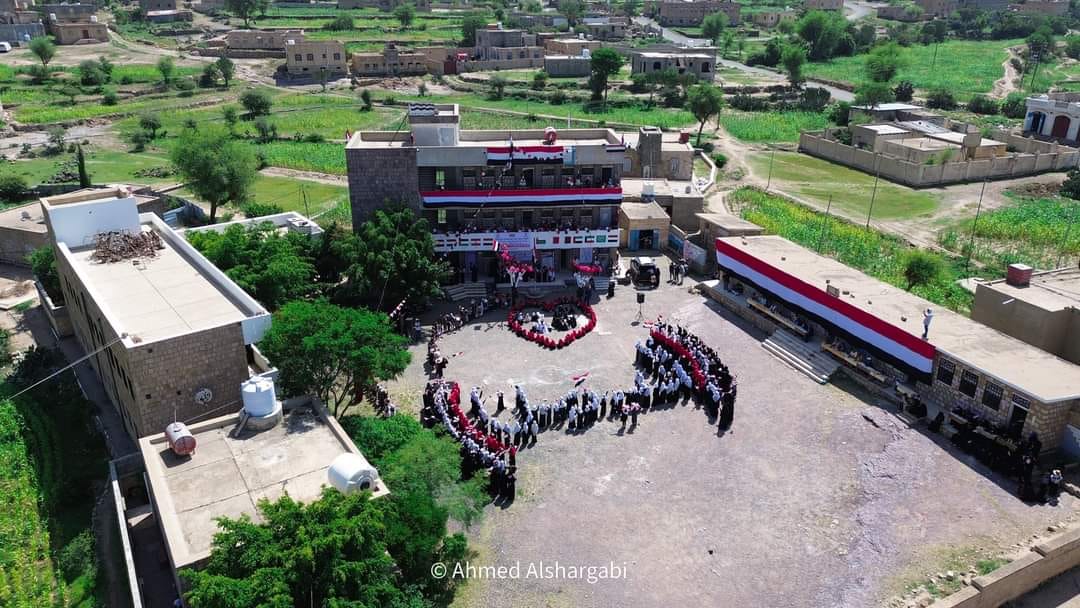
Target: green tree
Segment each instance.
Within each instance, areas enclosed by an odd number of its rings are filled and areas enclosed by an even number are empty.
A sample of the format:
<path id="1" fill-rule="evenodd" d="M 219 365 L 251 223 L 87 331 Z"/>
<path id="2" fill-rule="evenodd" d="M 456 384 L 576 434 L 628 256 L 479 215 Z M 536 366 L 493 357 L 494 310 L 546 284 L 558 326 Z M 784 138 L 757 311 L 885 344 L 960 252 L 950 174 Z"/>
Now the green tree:
<path id="1" fill-rule="evenodd" d="M 540 70 L 534 73 L 531 86 L 533 90 L 541 91 L 545 89 L 550 75 L 544 70 Z"/>
<path id="2" fill-rule="evenodd" d="M 103 84 L 108 81 L 108 76 L 104 71 L 96 60 L 89 59 L 81 62 L 78 67 L 79 80 L 81 85 L 88 86 L 98 86 Z"/>
<path id="3" fill-rule="evenodd" d="M 217 85 L 220 74 L 215 63 L 205 64 L 199 80 L 199 86 L 206 88 L 215 87 Z"/>
<path id="4" fill-rule="evenodd" d="M 1062 184 L 1059 192 L 1061 195 L 1074 200 L 1080 200 L 1080 170 L 1076 169 L 1068 171 L 1066 180 Z"/>
<path id="5" fill-rule="evenodd" d="M 641 11 L 641 0 L 623 0 L 621 7 L 623 15 L 630 17 L 638 16 Z"/>
<path id="6" fill-rule="evenodd" d="M 59 153 L 63 151 L 66 141 L 66 130 L 61 125 L 55 125 L 47 129 L 48 142 L 49 148 L 52 153 Z"/>
<path id="7" fill-rule="evenodd" d="M 808 58 L 814 61 L 821 61 L 831 58 L 836 51 L 846 30 L 847 22 L 839 13 L 834 14 L 830 11 L 813 10 L 808 12 L 800 19 L 795 28 L 798 36 L 808 45 Z"/>
<path id="8" fill-rule="evenodd" d="M 55 251 L 52 245 L 44 245 L 29 254 L 28 261 L 35 276 L 54 303 L 58 305 L 63 304 L 64 299 L 55 259 Z"/>
<path id="9" fill-rule="evenodd" d="M 450 273 L 447 264 L 436 256 L 428 222 L 407 208 L 398 206 L 378 210 L 356 231 L 356 236 L 339 240 L 336 253 L 348 264 L 345 274 L 348 279 L 336 296 L 341 301 L 350 303 L 367 302 L 379 307 L 392 307 L 404 299 L 417 304 L 440 291 L 439 282 Z"/>
<path id="10" fill-rule="evenodd" d="M 52 60 L 56 53 L 56 47 L 52 40 L 45 36 L 38 36 L 30 40 L 29 45 L 30 52 L 41 62 L 43 68 L 47 68 L 48 64 Z"/>
<path id="11" fill-rule="evenodd" d="M 172 57 L 164 56 L 160 58 L 156 64 L 156 68 L 162 77 L 162 81 L 165 87 L 169 86 L 175 71 L 175 63 Z"/>
<path id="12" fill-rule="evenodd" d="M 364 309 L 338 306 L 324 301 L 293 301 L 284 305 L 274 314 L 273 323 L 258 346 L 280 370 L 279 384 L 286 394 L 314 394 L 337 416 L 344 415 L 347 410 L 361 401 L 363 394 L 373 389 L 377 381 L 394 378 L 404 371 L 410 360 L 405 338 L 395 332 L 385 314 Z"/>
<path id="13" fill-rule="evenodd" d="M 106 81 L 111 81 L 114 68 L 114 64 L 105 56 L 101 55 L 98 60 L 98 66 L 105 74 L 107 78 Z"/>
<path id="14" fill-rule="evenodd" d="M 1053 32 L 1049 26 L 1043 25 L 1027 36 L 1026 43 L 1030 56 L 1039 56 L 1041 61 L 1049 59 L 1048 54 L 1052 54 L 1055 46 L 1055 37 Z"/>
<path id="15" fill-rule="evenodd" d="M 875 107 L 882 103 L 890 102 L 894 99 L 894 95 L 893 91 L 887 83 L 872 82 L 865 82 L 856 87 L 855 92 L 855 101 L 857 105 L 863 105 L 871 107 Z"/>
<path id="16" fill-rule="evenodd" d="M 903 263 L 903 272 L 909 292 L 914 286 L 931 284 L 938 281 L 943 274 L 944 268 L 941 257 L 920 249 L 914 249 L 906 253 Z"/>
<path id="17" fill-rule="evenodd" d="M 248 113 L 252 117 L 267 115 L 269 114 L 273 103 L 269 95 L 265 92 L 261 90 L 247 90 L 239 98 L 240 103 Z"/>
<path id="18" fill-rule="evenodd" d="M 225 8 L 231 13 L 243 19 L 245 28 L 249 26 L 251 17 L 257 14 L 264 14 L 269 5 L 270 0 L 225 0 Z"/>
<path id="19" fill-rule="evenodd" d="M 868 54 L 864 64 L 866 75 L 871 82 L 888 83 L 895 78 L 900 70 L 905 66 L 906 62 L 900 46 L 894 42 L 876 47 L 873 51 Z"/>
<path id="20" fill-rule="evenodd" d="M 78 172 L 79 182 L 81 188 L 88 188 L 92 185 L 91 180 L 86 168 L 85 158 L 82 146 L 78 145 L 76 148 L 76 160 Z"/>
<path id="21" fill-rule="evenodd" d="M 371 111 L 373 108 L 373 101 L 371 93 L 367 89 L 363 89 L 360 94 L 362 105 L 362 111 Z"/>
<path id="22" fill-rule="evenodd" d="M 269 143 L 277 139 L 278 134 L 276 125 L 274 124 L 265 117 L 259 117 L 254 122 L 254 126 L 257 133 L 257 138 L 260 143 L 264 144 Z"/>
<path id="23" fill-rule="evenodd" d="M 228 129 L 230 136 L 235 136 L 235 128 L 239 120 L 239 115 L 236 107 L 232 105 L 227 105 L 222 108 L 223 119 Z"/>
<path id="24" fill-rule="evenodd" d="M 140 115 L 139 120 L 139 124 L 142 129 L 147 132 L 151 140 L 157 138 L 157 132 L 162 126 L 162 121 L 156 114 L 150 113 Z"/>
<path id="25" fill-rule="evenodd" d="M 803 68 L 807 60 L 806 51 L 802 45 L 790 44 L 785 46 L 781 56 L 781 61 L 788 75 L 789 81 L 792 87 L 799 88 L 804 81 Z"/>
<path id="26" fill-rule="evenodd" d="M 235 73 L 235 64 L 227 57 L 220 57 L 214 64 L 217 68 L 224 82 L 224 86 L 228 88 Z"/>
<path id="27" fill-rule="evenodd" d="M 699 122 L 699 128 L 697 136 L 697 145 L 701 146 L 701 135 L 706 122 L 718 115 L 724 105 L 722 91 L 711 84 L 705 83 L 691 86 L 687 93 L 687 107 Z"/>
<path id="28" fill-rule="evenodd" d="M 493 100 L 499 100 L 503 98 L 508 81 L 505 77 L 500 74 L 495 74 L 489 79 L 490 91 L 490 95 Z"/>
<path id="29" fill-rule="evenodd" d="M 186 130 L 181 134 L 171 152 L 171 160 L 187 183 L 188 188 L 197 196 L 210 204 L 210 220 L 214 223 L 219 206 L 228 203 L 239 203 L 246 200 L 258 169 L 258 161 L 251 148 L 232 139 L 223 127 L 206 127 L 196 131 Z"/>
<path id="30" fill-rule="evenodd" d="M 723 12 L 718 12 L 704 16 L 702 22 L 702 29 L 703 35 L 715 44 L 719 41 L 725 30 L 729 21 L 727 14 Z"/>
<path id="31" fill-rule="evenodd" d="M 926 105 L 931 108 L 948 110 L 955 109 L 958 104 L 954 94 L 948 89 L 941 87 L 931 90 L 926 97 Z"/>
<path id="32" fill-rule="evenodd" d="M 485 28 L 487 24 L 487 18 L 481 14 L 471 14 L 465 16 L 462 21 L 462 39 L 461 46 L 466 47 L 476 47 L 476 38 L 475 34 L 477 30 Z"/>
<path id="33" fill-rule="evenodd" d="M 82 92 L 80 88 L 74 85 L 65 85 L 59 88 L 58 93 L 68 98 L 68 102 L 70 105 L 74 105 L 78 96 L 82 94 Z"/>
<path id="34" fill-rule="evenodd" d="M 559 0 L 558 7 L 558 12 L 567 18 L 570 27 L 575 27 L 585 10 L 585 3 L 581 0 Z"/>
<path id="35" fill-rule="evenodd" d="M 613 49 L 605 47 L 598 49 L 592 53 L 590 61 L 590 74 L 589 85 L 592 91 L 594 101 L 600 99 L 601 94 L 606 103 L 607 97 L 608 85 L 610 77 L 618 73 L 623 63 L 623 58 Z"/>
<path id="36" fill-rule="evenodd" d="M 410 3 L 402 3 L 395 8 L 393 12 L 394 17 L 397 19 L 403 28 L 409 27 L 414 21 L 416 14 L 416 10 L 414 5 Z"/>
<path id="37" fill-rule="evenodd" d="M 350 31 L 355 29 L 354 21 L 351 15 L 345 14 L 340 14 L 329 22 L 324 25 L 323 29 L 331 31 Z"/>
<path id="38" fill-rule="evenodd" d="M 25 196 L 28 189 L 28 185 L 26 180 L 23 176 L 13 173 L 0 174 L 0 201 L 8 203 L 13 203 L 21 201 Z"/>

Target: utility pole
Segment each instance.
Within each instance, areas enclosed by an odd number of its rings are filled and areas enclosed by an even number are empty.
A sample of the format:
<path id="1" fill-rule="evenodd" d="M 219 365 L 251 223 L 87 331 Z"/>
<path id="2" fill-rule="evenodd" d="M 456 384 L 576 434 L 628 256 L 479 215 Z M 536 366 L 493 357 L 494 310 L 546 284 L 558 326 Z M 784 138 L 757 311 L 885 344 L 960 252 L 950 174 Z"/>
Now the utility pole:
<path id="1" fill-rule="evenodd" d="M 775 148 L 771 148 L 768 174 L 767 184 L 765 190 L 767 193 L 771 185 L 771 176 L 773 168 L 773 162 L 775 154 Z"/>
<path id="2" fill-rule="evenodd" d="M 981 205 L 986 186 L 988 180 L 984 179 L 981 189 L 977 207 L 976 215 L 974 219 L 972 228 L 968 254 L 967 253 L 965 264 L 965 274 L 969 273 L 970 261 L 973 254 L 975 237 L 976 236 L 977 224 L 981 211 Z"/>
<path id="3" fill-rule="evenodd" d="M 305 216 L 309 218 L 311 217 L 309 207 L 309 199 L 306 190 L 305 185 L 301 183 L 300 187 L 300 191 L 305 211 Z"/>
<path id="4" fill-rule="evenodd" d="M 1065 252 L 1068 246 L 1068 242 L 1073 224 L 1075 221 L 1077 213 L 1076 214 L 1077 203 L 1074 202 L 1070 207 L 1071 210 L 1068 223 L 1065 232 L 1061 246 L 1059 257 L 1056 265 L 1059 269 L 1062 265 Z"/>
<path id="5" fill-rule="evenodd" d="M 930 69 L 931 73 L 933 73 L 934 68 L 936 64 L 936 57 L 938 49 L 940 42 L 935 42 L 933 51 L 931 68 Z"/>
<path id="6" fill-rule="evenodd" d="M 818 252 L 822 252 L 822 248 L 824 240 L 825 234 L 827 228 L 829 216 L 831 208 L 831 202 L 833 197 L 831 192 L 828 199 L 827 208 L 823 220 L 822 228 L 817 248 Z"/>
<path id="7" fill-rule="evenodd" d="M 866 225 L 866 229 L 869 229 L 872 213 L 872 211 L 876 197 L 876 191 L 879 179 L 879 158 L 876 152 L 875 155 L 875 178 L 872 191 L 872 194 L 869 206 Z"/>
<path id="8" fill-rule="evenodd" d="M 1032 58 L 1035 62 L 1035 66 L 1033 70 L 1032 75 L 1031 81 L 1029 86 L 1029 90 L 1033 91 L 1037 74 L 1040 64 L 1040 54 L 1036 52 L 1032 54 Z"/>

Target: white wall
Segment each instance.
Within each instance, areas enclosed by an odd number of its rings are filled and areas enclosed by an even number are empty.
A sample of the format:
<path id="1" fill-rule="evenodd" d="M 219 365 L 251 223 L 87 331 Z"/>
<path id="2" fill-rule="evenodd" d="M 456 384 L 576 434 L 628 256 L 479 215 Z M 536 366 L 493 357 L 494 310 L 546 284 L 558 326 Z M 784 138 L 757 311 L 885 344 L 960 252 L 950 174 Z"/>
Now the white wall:
<path id="1" fill-rule="evenodd" d="M 93 243 L 95 235 L 102 232 L 117 231 L 125 231 L 134 232 L 140 230 L 139 215 L 135 198 L 127 197 L 113 200 L 96 200 L 51 206 L 49 210 L 50 223 L 57 242 L 63 242 L 73 249 Z"/>

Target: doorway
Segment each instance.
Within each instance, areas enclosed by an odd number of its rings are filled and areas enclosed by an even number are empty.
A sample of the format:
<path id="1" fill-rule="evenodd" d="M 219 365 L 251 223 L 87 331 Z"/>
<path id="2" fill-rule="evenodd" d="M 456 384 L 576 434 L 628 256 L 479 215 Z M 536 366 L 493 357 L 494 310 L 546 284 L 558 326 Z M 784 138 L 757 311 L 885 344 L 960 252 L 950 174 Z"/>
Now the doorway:
<path id="1" fill-rule="evenodd" d="M 1071 121 L 1069 117 L 1061 115 L 1055 117 L 1052 127 L 1051 137 L 1063 139 L 1066 138 L 1071 125 Z"/>
<path id="2" fill-rule="evenodd" d="M 1015 437 L 1020 437 L 1028 414 L 1028 408 L 1014 402 L 1010 416 L 1008 428 L 1009 429 L 1009 433 Z"/>

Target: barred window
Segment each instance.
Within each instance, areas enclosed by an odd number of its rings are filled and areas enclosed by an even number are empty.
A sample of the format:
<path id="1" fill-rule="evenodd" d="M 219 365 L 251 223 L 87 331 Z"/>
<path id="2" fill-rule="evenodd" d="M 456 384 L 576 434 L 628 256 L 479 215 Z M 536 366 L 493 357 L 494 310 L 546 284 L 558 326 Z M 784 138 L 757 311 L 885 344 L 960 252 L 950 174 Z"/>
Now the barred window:
<path id="1" fill-rule="evenodd" d="M 987 381 L 982 396 L 982 404 L 996 411 L 999 409 L 1003 395 L 1003 387 L 993 382 Z"/>
<path id="2" fill-rule="evenodd" d="M 1030 402 L 1028 399 L 1017 394 L 1013 394 L 1012 399 L 1013 406 L 1026 410 L 1030 410 Z"/>
<path id="3" fill-rule="evenodd" d="M 970 397 L 974 397 L 977 389 L 978 381 L 978 376 L 969 370 L 964 370 L 962 373 L 958 389 L 962 393 Z"/>
<path id="4" fill-rule="evenodd" d="M 937 380 L 945 384 L 951 386 L 953 382 L 955 373 L 955 364 L 951 361 L 942 358 L 939 363 L 937 375 Z"/>

